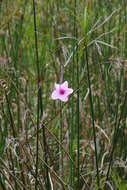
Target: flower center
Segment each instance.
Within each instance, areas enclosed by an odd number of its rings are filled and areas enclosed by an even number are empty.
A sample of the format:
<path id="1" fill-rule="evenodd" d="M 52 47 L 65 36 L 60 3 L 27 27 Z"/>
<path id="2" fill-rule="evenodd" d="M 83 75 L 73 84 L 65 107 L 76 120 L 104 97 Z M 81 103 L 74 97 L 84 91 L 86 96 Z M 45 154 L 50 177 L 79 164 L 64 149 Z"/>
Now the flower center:
<path id="1" fill-rule="evenodd" d="M 59 91 L 60 95 L 64 95 L 65 91 L 64 89 L 60 89 Z"/>

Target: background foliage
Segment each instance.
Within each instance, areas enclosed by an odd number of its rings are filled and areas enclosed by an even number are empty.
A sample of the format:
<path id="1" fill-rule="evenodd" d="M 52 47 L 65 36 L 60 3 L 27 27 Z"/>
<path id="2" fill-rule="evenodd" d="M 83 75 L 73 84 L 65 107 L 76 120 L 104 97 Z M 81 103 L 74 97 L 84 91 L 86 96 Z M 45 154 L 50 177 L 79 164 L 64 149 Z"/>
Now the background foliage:
<path id="1" fill-rule="evenodd" d="M 127 123 L 126 119 L 127 111 L 127 4 L 126 0 L 100 0 L 59 0 L 36 1 L 18 0 L 1 0 L 0 3 L 0 189 L 7 190 L 23 190 L 44 189 L 59 190 L 63 189 L 68 190 L 101 189 L 126 190 L 127 186 L 126 180 L 127 176 Z M 74 93 L 70 97 L 67 103 L 51 100 L 51 93 L 54 88 L 53 84 L 68 81 L 69 87 L 74 89 Z"/>

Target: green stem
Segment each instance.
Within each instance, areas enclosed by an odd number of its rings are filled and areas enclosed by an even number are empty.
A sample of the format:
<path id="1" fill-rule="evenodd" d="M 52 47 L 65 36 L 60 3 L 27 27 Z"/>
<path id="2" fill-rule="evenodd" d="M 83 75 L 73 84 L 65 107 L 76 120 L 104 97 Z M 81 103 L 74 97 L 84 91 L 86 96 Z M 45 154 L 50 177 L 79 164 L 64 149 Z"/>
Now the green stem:
<path id="1" fill-rule="evenodd" d="M 35 42 L 36 58 L 37 75 L 38 77 L 38 93 L 37 108 L 37 126 L 36 131 L 37 129 L 36 142 L 36 170 L 35 174 L 36 172 L 35 181 L 35 190 L 39 189 L 38 188 L 38 179 L 37 181 L 38 177 L 38 160 L 39 144 L 39 131 L 38 133 L 39 125 L 40 110 L 39 97 L 40 92 L 39 88 L 40 90 L 39 83 L 39 78 L 40 74 L 39 69 L 39 62 L 38 49 L 37 36 L 36 21 L 36 16 L 35 5 L 35 1 L 33 0 L 33 4 L 34 20 L 34 28 Z"/>
<path id="2" fill-rule="evenodd" d="M 59 136 L 59 140 L 61 145 L 59 145 L 59 175 L 62 179 L 63 173 L 63 152 L 61 147 L 63 140 L 63 134 L 62 136 L 63 131 L 63 127 L 62 114 L 62 104 L 60 101 L 60 121 Z"/>
<path id="3" fill-rule="evenodd" d="M 13 117 L 11 112 L 10 105 L 10 104 L 6 91 L 5 94 L 7 105 L 10 118 L 10 122 L 13 134 L 13 137 L 16 138 L 16 131 L 15 130 Z"/>
<path id="4" fill-rule="evenodd" d="M 42 91 L 40 85 L 41 84 L 40 77 L 40 69 L 39 62 L 38 47 L 38 43 L 37 30 L 36 19 L 36 15 L 35 0 L 33 0 L 33 5 L 34 21 L 34 27 L 35 43 L 36 59 L 37 75 L 38 80 L 37 82 L 38 88 L 38 92 L 37 109 L 37 127 L 36 131 L 37 129 L 36 144 L 36 169 L 35 186 L 35 190 L 39 189 L 38 188 L 38 170 L 39 160 L 38 156 L 39 152 L 39 130 L 40 118 L 42 117 L 43 113 L 43 108 L 42 95 Z M 46 163 L 48 164 L 47 146 L 45 131 L 45 128 L 43 124 L 42 127 L 43 125 L 43 136 L 44 152 L 44 158 Z M 50 183 L 48 173 L 48 168 L 47 166 L 45 171 L 46 175 L 46 186 L 47 190 L 50 190 Z"/>
<path id="5" fill-rule="evenodd" d="M 89 87 L 89 96 L 90 104 L 91 112 L 92 124 L 94 139 L 95 154 L 96 163 L 97 177 L 97 183 L 99 189 L 100 186 L 99 171 L 98 166 L 98 157 L 97 150 L 96 135 L 95 126 L 94 111 L 93 104 L 92 93 L 91 86 L 90 73 L 89 68 L 88 57 L 87 46 L 85 45 L 86 60 L 87 68 L 88 85 Z"/>
<path id="6" fill-rule="evenodd" d="M 110 159 L 107 173 L 106 177 L 106 181 L 107 181 L 109 176 L 110 170 L 112 163 L 113 156 L 116 146 L 116 145 L 118 141 L 118 135 L 119 137 L 118 133 L 119 131 L 120 121 L 121 121 L 124 110 L 125 104 L 126 106 L 127 93 L 126 93 L 123 105 L 120 116 L 119 121 L 118 120 L 118 113 L 120 101 L 120 96 L 121 86 L 121 82 L 123 74 L 122 69 L 120 75 L 120 80 L 117 85 L 117 92 L 118 96 L 117 100 L 116 111 L 115 123 L 115 127 L 113 137 L 113 142 L 112 140 L 113 144 L 112 149 L 110 155 Z"/>
<path id="7" fill-rule="evenodd" d="M 42 106 L 40 103 L 42 103 L 41 99 L 41 95 L 40 80 L 40 75 L 39 62 L 38 47 L 37 29 L 36 22 L 36 14 L 35 1 L 33 0 L 33 5 L 34 21 L 34 30 L 35 40 L 35 44 L 36 60 L 37 76 L 38 79 L 37 83 L 38 87 L 37 108 L 37 126 L 36 131 L 37 129 L 36 142 L 36 170 L 35 174 L 36 172 L 35 181 L 35 190 L 39 189 L 38 188 L 38 173 L 39 157 L 38 159 L 39 155 L 38 156 L 39 152 L 39 131 L 40 115 L 41 115 L 43 111 Z"/>
<path id="8" fill-rule="evenodd" d="M 77 60 L 77 89 L 78 87 L 77 94 L 77 114 L 76 112 L 77 118 L 77 170 L 78 184 L 78 189 L 80 189 L 80 117 L 79 102 L 79 97 L 80 93 L 79 88 L 79 72 L 78 57 L 78 52 L 77 52 L 76 56 Z M 76 50 L 78 51 L 78 49 Z"/>

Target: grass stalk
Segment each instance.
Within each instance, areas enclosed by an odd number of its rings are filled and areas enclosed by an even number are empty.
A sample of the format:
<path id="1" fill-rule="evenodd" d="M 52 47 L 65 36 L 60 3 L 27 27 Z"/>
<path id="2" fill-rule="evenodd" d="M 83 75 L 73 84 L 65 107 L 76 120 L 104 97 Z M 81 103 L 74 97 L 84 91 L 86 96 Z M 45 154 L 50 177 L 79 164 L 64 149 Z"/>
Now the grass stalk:
<path id="1" fill-rule="evenodd" d="M 119 137 L 119 131 L 120 123 L 122 119 L 123 114 L 125 107 L 125 106 L 127 102 L 127 92 L 126 92 L 124 100 L 121 111 L 120 117 L 116 127 L 116 129 L 114 133 L 113 140 L 113 145 L 112 150 L 110 155 L 110 159 L 108 169 L 106 177 L 106 182 L 108 180 L 111 167 L 113 159 L 113 155 L 118 141 Z"/>
<path id="2" fill-rule="evenodd" d="M 70 155 L 73 161 L 74 157 L 73 146 L 74 142 L 75 132 L 75 124 L 74 109 L 74 98 L 72 95 L 71 108 L 71 122 L 70 135 L 69 139 L 70 137 Z M 75 41 L 73 41 L 73 60 L 70 68 L 71 70 L 70 72 L 72 73 L 71 78 L 72 76 L 72 89 L 74 89 L 75 85 Z M 70 162 L 70 186 L 73 187 L 74 187 L 74 167 L 71 161 Z M 76 0 L 75 2 L 74 9 L 73 13 L 74 11 L 73 22 L 73 35 L 75 38 L 76 34 Z M 71 0 L 70 5 L 72 2 Z"/>
<path id="3" fill-rule="evenodd" d="M 41 83 L 40 78 L 40 67 L 39 62 L 38 45 L 37 29 L 36 20 L 36 13 L 35 0 L 33 0 L 33 6 L 34 22 L 34 27 L 35 43 L 36 59 L 37 76 L 37 85 L 38 89 L 37 106 L 37 126 L 36 131 L 37 129 L 36 142 L 36 169 L 35 186 L 35 190 L 39 189 L 38 188 L 38 175 L 39 159 L 39 132 L 40 116 L 41 118 L 43 114 L 42 97 L 42 92 L 40 84 Z M 43 142 L 44 146 L 45 160 L 46 164 L 48 162 L 47 157 L 47 150 L 46 150 L 47 148 L 45 132 L 45 128 L 43 125 Z M 51 189 L 50 188 L 48 172 L 48 167 L 46 167 L 46 184 L 47 190 Z"/>
<path id="4" fill-rule="evenodd" d="M 77 188 L 80 189 L 80 116 L 79 101 L 79 97 L 80 93 L 79 88 L 79 68 L 78 53 L 78 46 L 77 48 L 77 52 L 76 56 L 77 62 L 76 60 L 77 64 L 77 89 L 78 87 L 77 94 L 77 108 L 76 112 L 77 120 L 77 178 L 78 182 L 77 184 Z"/>
<path id="5" fill-rule="evenodd" d="M 98 160 L 97 145 L 96 138 L 95 123 L 94 114 L 93 101 L 92 94 L 91 83 L 90 76 L 89 65 L 88 58 L 87 45 L 85 45 L 85 53 L 86 57 L 87 71 L 88 84 L 89 88 L 89 94 L 90 106 L 91 112 L 92 126 L 93 130 L 94 144 L 95 152 L 96 166 L 97 180 L 97 185 L 99 189 L 100 186 L 99 171 L 98 164 Z"/>
<path id="6" fill-rule="evenodd" d="M 123 73 L 121 69 L 120 76 L 120 81 L 118 81 L 117 88 L 117 92 L 118 96 L 117 101 L 116 110 L 115 114 L 116 112 L 115 123 L 115 127 L 113 136 L 112 145 L 112 149 L 110 154 L 110 158 L 109 162 L 108 169 L 106 177 L 106 181 L 108 180 L 111 166 L 112 165 L 114 150 L 115 152 L 116 145 L 118 141 L 118 135 L 119 137 L 118 133 L 119 133 L 120 122 L 122 118 L 124 110 L 125 104 L 126 106 L 127 96 L 127 92 L 125 95 L 124 101 L 121 111 L 121 113 L 118 121 L 118 113 L 120 101 L 121 84 L 121 82 Z"/>
<path id="7" fill-rule="evenodd" d="M 63 151 L 61 147 L 61 146 L 63 143 L 63 115 L 62 111 L 63 107 L 62 109 L 63 105 L 61 101 L 60 101 L 59 105 L 60 109 L 60 120 L 59 135 L 59 143 L 60 141 L 59 148 L 59 177 L 62 178 L 64 174 L 63 173 Z M 62 64 L 60 66 L 60 77 L 59 81 L 60 79 L 60 84 L 61 84 L 63 80 L 64 68 Z M 58 53 L 59 54 L 60 54 L 59 50 Z M 61 188 L 62 190 L 62 185 Z"/>
<path id="8" fill-rule="evenodd" d="M 10 118 L 10 124 L 12 129 L 13 137 L 16 138 L 16 133 L 14 125 L 14 122 L 12 114 L 10 107 L 10 104 L 7 93 L 5 91 L 5 94 L 7 105 Z"/>
<path id="9" fill-rule="evenodd" d="M 78 88 L 77 93 L 77 98 L 76 113 L 76 124 L 77 126 L 76 125 L 77 131 L 76 129 L 77 137 L 77 189 L 80 189 L 80 117 L 79 102 L 79 94 L 80 96 L 79 87 L 79 67 L 78 52 L 78 44 L 76 48 L 74 55 L 75 53 L 76 69 L 76 76 L 77 90 Z M 77 24 L 76 19 L 78 11 L 77 8 L 78 3 L 77 0 L 75 0 L 74 3 L 74 36 L 77 40 L 78 39 L 78 35 L 77 26 L 76 26 Z"/>
<path id="10" fill-rule="evenodd" d="M 35 190 L 38 190 L 38 166 L 39 162 L 38 160 L 39 154 L 38 156 L 39 152 L 39 134 L 38 130 L 39 128 L 40 112 L 40 105 L 39 101 L 40 97 L 39 99 L 40 93 L 40 88 L 39 84 L 40 80 L 39 82 L 40 78 L 39 80 L 40 75 L 39 68 L 39 63 L 38 48 L 38 44 L 37 35 L 36 20 L 36 12 L 35 5 L 35 1 L 33 0 L 33 5 L 34 21 L 34 27 L 35 43 L 36 59 L 37 75 L 38 79 L 37 83 L 38 81 L 37 85 L 38 89 L 37 106 L 37 125 L 36 129 L 37 133 L 36 138 L 36 169 L 35 174 L 36 172 L 35 183 Z"/>
<path id="11" fill-rule="evenodd" d="M 70 151 L 70 155 L 73 161 L 74 157 L 73 159 L 74 156 L 73 149 L 74 135 L 75 137 L 74 132 L 74 125 L 75 127 L 74 122 L 74 98 L 72 95 L 71 108 L 71 122 L 70 135 L 69 140 L 70 138 L 70 149 L 69 153 Z M 70 185 L 73 189 L 74 185 L 74 167 L 70 159 Z M 74 90 L 74 77 L 75 79 L 74 70 L 74 55 L 73 57 L 73 61 L 71 66 L 72 74 L 72 87 Z"/>

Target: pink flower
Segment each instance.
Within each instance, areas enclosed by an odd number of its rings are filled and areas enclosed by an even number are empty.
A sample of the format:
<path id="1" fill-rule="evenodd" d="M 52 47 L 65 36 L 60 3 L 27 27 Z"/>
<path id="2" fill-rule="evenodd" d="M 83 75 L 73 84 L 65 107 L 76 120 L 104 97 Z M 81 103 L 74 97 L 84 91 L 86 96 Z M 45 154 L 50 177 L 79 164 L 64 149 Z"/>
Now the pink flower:
<path id="1" fill-rule="evenodd" d="M 73 93 L 73 89 L 69 88 L 68 87 L 68 83 L 66 80 L 65 82 L 61 84 L 56 84 L 55 82 L 55 87 L 56 89 L 52 92 L 51 97 L 53 100 L 59 99 L 60 100 L 64 102 L 67 102 L 68 100 L 68 96 Z"/>

